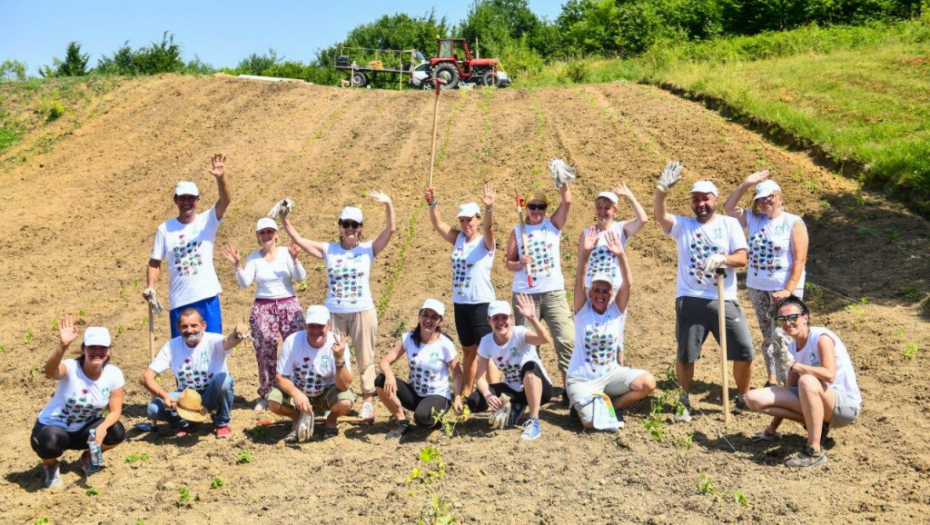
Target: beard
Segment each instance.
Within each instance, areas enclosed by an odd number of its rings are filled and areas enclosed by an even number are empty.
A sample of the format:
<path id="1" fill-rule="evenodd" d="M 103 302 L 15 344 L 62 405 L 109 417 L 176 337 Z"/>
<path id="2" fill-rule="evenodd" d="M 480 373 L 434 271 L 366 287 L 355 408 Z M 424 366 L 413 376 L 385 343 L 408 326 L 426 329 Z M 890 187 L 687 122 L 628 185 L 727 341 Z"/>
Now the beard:
<path id="1" fill-rule="evenodd" d="M 198 332 L 193 334 L 185 335 L 183 337 L 186 343 L 196 346 L 201 340 L 204 332 Z"/>
<path id="2" fill-rule="evenodd" d="M 706 206 L 708 207 L 703 208 L 703 212 L 696 209 L 693 210 L 695 214 L 698 219 L 706 219 L 711 217 L 715 212 L 715 207 Z"/>

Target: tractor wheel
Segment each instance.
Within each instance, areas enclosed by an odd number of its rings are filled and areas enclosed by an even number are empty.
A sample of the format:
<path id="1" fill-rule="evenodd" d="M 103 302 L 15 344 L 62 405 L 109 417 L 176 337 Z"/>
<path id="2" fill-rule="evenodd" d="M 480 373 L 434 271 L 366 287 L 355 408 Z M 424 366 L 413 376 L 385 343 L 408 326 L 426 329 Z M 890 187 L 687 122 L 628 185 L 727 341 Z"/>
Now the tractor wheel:
<path id="1" fill-rule="evenodd" d="M 434 71 L 434 76 L 446 82 L 441 84 L 441 89 L 452 89 L 456 88 L 459 82 L 459 75 L 457 69 L 452 64 L 446 63 L 438 64 Z"/>
<path id="2" fill-rule="evenodd" d="M 352 86 L 361 88 L 365 87 L 368 83 L 368 79 L 364 72 L 356 71 L 352 73 L 350 81 Z"/>
<path id="3" fill-rule="evenodd" d="M 482 83 L 484 86 L 497 87 L 497 77 L 494 72 L 489 71 L 482 76 Z"/>

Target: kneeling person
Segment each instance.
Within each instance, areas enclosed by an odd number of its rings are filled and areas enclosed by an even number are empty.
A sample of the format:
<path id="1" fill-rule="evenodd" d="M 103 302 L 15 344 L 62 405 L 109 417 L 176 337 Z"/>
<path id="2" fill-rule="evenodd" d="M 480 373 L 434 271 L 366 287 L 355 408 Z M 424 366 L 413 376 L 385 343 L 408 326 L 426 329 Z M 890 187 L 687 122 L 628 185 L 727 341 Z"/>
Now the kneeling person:
<path id="1" fill-rule="evenodd" d="M 323 305 L 315 305 L 308 308 L 305 318 L 306 330 L 292 334 L 283 343 L 276 371 L 276 385 L 267 396 L 268 406 L 273 413 L 291 418 L 293 422 L 293 429 L 285 438 L 286 442 L 304 441 L 311 437 L 314 424 L 314 409 L 329 411 L 324 427 L 323 440 L 338 436 L 337 419 L 351 410 L 356 398 L 351 388 L 353 377 L 350 362 L 345 359 L 346 341 L 343 335 L 333 333 L 329 310 Z"/>
<path id="2" fill-rule="evenodd" d="M 618 260 L 623 279 L 612 301 L 613 281 L 607 273 L 593 276 L 590 289 L 585 293 L 584 272 L 588 259 L 598 240 L 597 234 L 592 227 L 584 238 L 576 277 L 574 301 L 576 341 L 568 369 L 567 389 L 570 402 L 585 428 L 594 428 L 594 404 L 592 400 L 595 393 L 602 393 L 611 398 L 621 429 L 624 423 L 622 410 L 633 403 L 646 397 L 656 388 L 655 378 L 648 371 L 622 366 L 625 313 L 631 291 L 632 275 L 619 235 L 614 232 L 607 233 L 607 248 Z"/>

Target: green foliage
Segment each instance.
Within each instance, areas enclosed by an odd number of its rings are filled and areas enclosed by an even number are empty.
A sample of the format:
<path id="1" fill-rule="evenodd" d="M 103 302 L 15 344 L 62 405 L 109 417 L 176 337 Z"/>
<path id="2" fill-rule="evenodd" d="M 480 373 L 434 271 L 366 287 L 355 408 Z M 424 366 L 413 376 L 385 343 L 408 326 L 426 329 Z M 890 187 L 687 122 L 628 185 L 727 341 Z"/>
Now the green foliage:
<path id="1" fill-rule="evenodd" d="M 916 342 L 910 341 L 905 344 L 903 352 L 904 357 L 909 360 L 913 359 L 918 355 L 919 351 L 919 346 Z"/>
<path id="2" fill-rule="evenodd" d="M 236 464 L 242 465 L 243 464 L 249 464 L 254 461 L 253 457 L 248 450 L 241 450 L 239 455 L 236 460 Z"/>
<path id="3" fill-rule="evenodd" d="M 400 320 L 395 326 L 391 332 L 391 336 L 395 339 L 400 339 L 407 330 L 407 324 L 406 320 Z"/>
<path id="4" fill-rule="evenodd" d="M 211 482 L 211 490 L 215 490 L 220 488 L 224 486 L 225 482 L 223 478 L 221 477 L 214 477 Z"/>
<path id="5" fill-rule="evenodd" d="M 153 42 L 148 46 L 133 50 L 127 41 L 111 56 L 104 56 L 98 62 L 95 72 L 99 74 L 131 76 L 167 73 L 195 73 L 205 74 L 214 71 L 211 65 L 202 62 L 197 56 L 187 65 L 181 58 L 181 45 L 174 42 L 174 35 L 165 30 L 161 42 Z"/>
<path id="6" fill-rule="evenodd" d="M 27 345 L 28 344 L 32 342 L 34 338 L 33 334 L 30 329 L 25 336 L 24 341 Z"/>
<path id="7" fill-rule="evenodd" d="M 333 66 L 341 48 L 362 48 L 374 50 L 417 50 L 427 57 L 433 56 L 437 49 L 437 36 L 444 37 L 449 36 L 449 28 L 445 18 L 437 19 L 434 11 L 420 17 L 415 17 L 401 13 L 385 15 L 370 23 L 360 25 L 350 31 L 344 41 L 317 52 L 313 65 L 328 67 Z M 370 59 L 366 57 L 358 61 L 366 61 Z"/>
<path id="8" fill-rule="evenodd" d="M 749 501 L 747 496 L 740 489 L 735 490 L 733 495 L 734 497 L 734 501 L 738 504 L 748 507 L 749 505 Z"/>
<path id="9" fill-rule="evenodd" d="M 710 478 L 705 473 L 701 473 L 700 477 L 694 482 L 699 492 L 703 495 L 715 495 L 719 492 L 714 485 Z"/>
<path id="10" fill-rule="evenodd" d="M 85 494 L 88 496 L 96 496 L 100 494 L 100 490 L 96 488 L 91 488 L 87 490 L 86 490 Z"/>
<path id="11" fill-rule="evenodd" d="M 254 53 L 244 59 L 236 66 L 236 70 L 241 74 L 257 75 L 261 75 L 268 70 L 280 62 L 283 58 L 278 58 L 277 54 L 273 49 L 269 49 L 268 55 L 261 55 Z"/>
<path id="12" fill-rule="evenodd" d="M 4 60 L 0 65 L 0 83 L 12 81 L 24 82 L 27 78 L 26 70 L 27 70 L 26 64 L 20 61 L 14 60 Z"/>
<path id="13" fill-rule="evenodd" d="M 445 435 L 451 438 L 454 434 L 455 429 L 458 424 L 467 420 L 468 420 L 471 414 L 470 410 L 466 405 L 461 415 L 457 414 L 452 410 L 447 410 L 441 413 L 436 413 L 435 408 L 432 409 L 431 416 L 435 422 L 439 423 Z"/>
<path id="14" fill-rule="evenodd" d="M 441 452 L 437 447 L 432 446 L 428 446 L 421 449 L 419 453 L 419 463 L 411 472 L 405 483 L 412 484 L 429 485 L 435 480 L 441 479 L 445 476 L 446 466 L 443 460 Z"/>
<path id="15" fill-rule="evenodd" d="M 49 518 L 45 517 L 37 519 L 33 522 L 33 525 L 48 525 L 50 522 Z"/>
<path id="16" fill-rule="evenodd" d="M 677 382 L 677 376 L 673 365 L 669 365 L 665 372 L 665 378 L 662 385 L 664 391 L 662 396 L 652 396 L 650 413 L 644 421 L 644 428 L 649 431 L 653 438 L 659 442 L 663 442 L 665 436 L 663 424 L 666 407 L 670 408 L 674 414 L 679 415 L 683 413 L 685 406 L 679 401 L 683 392 Z M 680 440 L 678 444 L 686 450 L 690 450 L 694 435 L 690 435 Z"/>
<path id="17" fill-rule="evenodd" d="M 64 61 L 54 57 L 52 66 L 47 65 L 40 69 L 40 76 L 47 78 L 79 76 L 84 76 L 88 74 L 87 64 L 89 60 L 89 54 L 80 54 L 80 43 L 72 41 L 68 45 L 66 52 L 66 57 Z"/>
<path id="18" fill-rule="evenodd" d="M 456 523 L 456 519 L 452 513 L 452 504 L 445 498 L 434 492 L 431 492 L 428 504 L 422 517 L 418 520 L 417 524 L 430 525 L 446 525 Z"/>
<path id="19" fill-rule="evenodd" d="M 142 462 L 150 460 L 148 454 L 143 452 L 139 454 L 134 453 L 127 456 L 123 461 L 128 464 L 132 464 L 138 462 Z"/>
<path id="20" fill-rule="evenodd" d="M 528 0 L 475 0 L 466 17 L 453 31 L 453 36 L 466 39 L 470 46 L 474 46 L 477 39 L 481 56 L 500 58 L 507 56 L 507 64 L 512 64 L 517 58 L 508 54 L 518 47 L 522 53 L 531 54 L 540 57 L 549 55 L 557 47 L 557 36 L 550 25 L 537 17 L 530 8 Z M 514 45 L 519 42 L 519 46 Z"/>
<path id="21" fill-rule="evenodd" d="M 186 486 L 180 486 L 176 489 L 179 495 L 178 500 L 178 506 L 189 504 L 193 498 L 190 488 Z"/>

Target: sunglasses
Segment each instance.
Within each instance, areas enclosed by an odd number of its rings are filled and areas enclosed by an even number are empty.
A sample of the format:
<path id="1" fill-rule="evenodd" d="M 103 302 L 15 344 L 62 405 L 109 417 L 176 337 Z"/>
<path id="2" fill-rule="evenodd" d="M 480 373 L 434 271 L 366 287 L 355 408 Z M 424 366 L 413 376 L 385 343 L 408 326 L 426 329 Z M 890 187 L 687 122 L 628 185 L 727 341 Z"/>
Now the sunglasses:
<path id="1" fill-rule="evenodd" d="M 533 211 L 545 211 L 547 208 L 547 204 L 527 204 L 527 209 Z"/>
<path id="2" fill-rule="evenodd" d="M 775 317 L 775 322 L 778 324 L 783 326 L 789 322 L 796 324 L 798 320 L 803 314 L 792 314 L 785 316 L 779 316 Z"/>
<path id="3" fill-rule="evenodd" d="M 349 229 L 358 229 L 362 224 L 358 222 L 350 220 L 339 220 L 339 224 L 342 228 Z"/>

